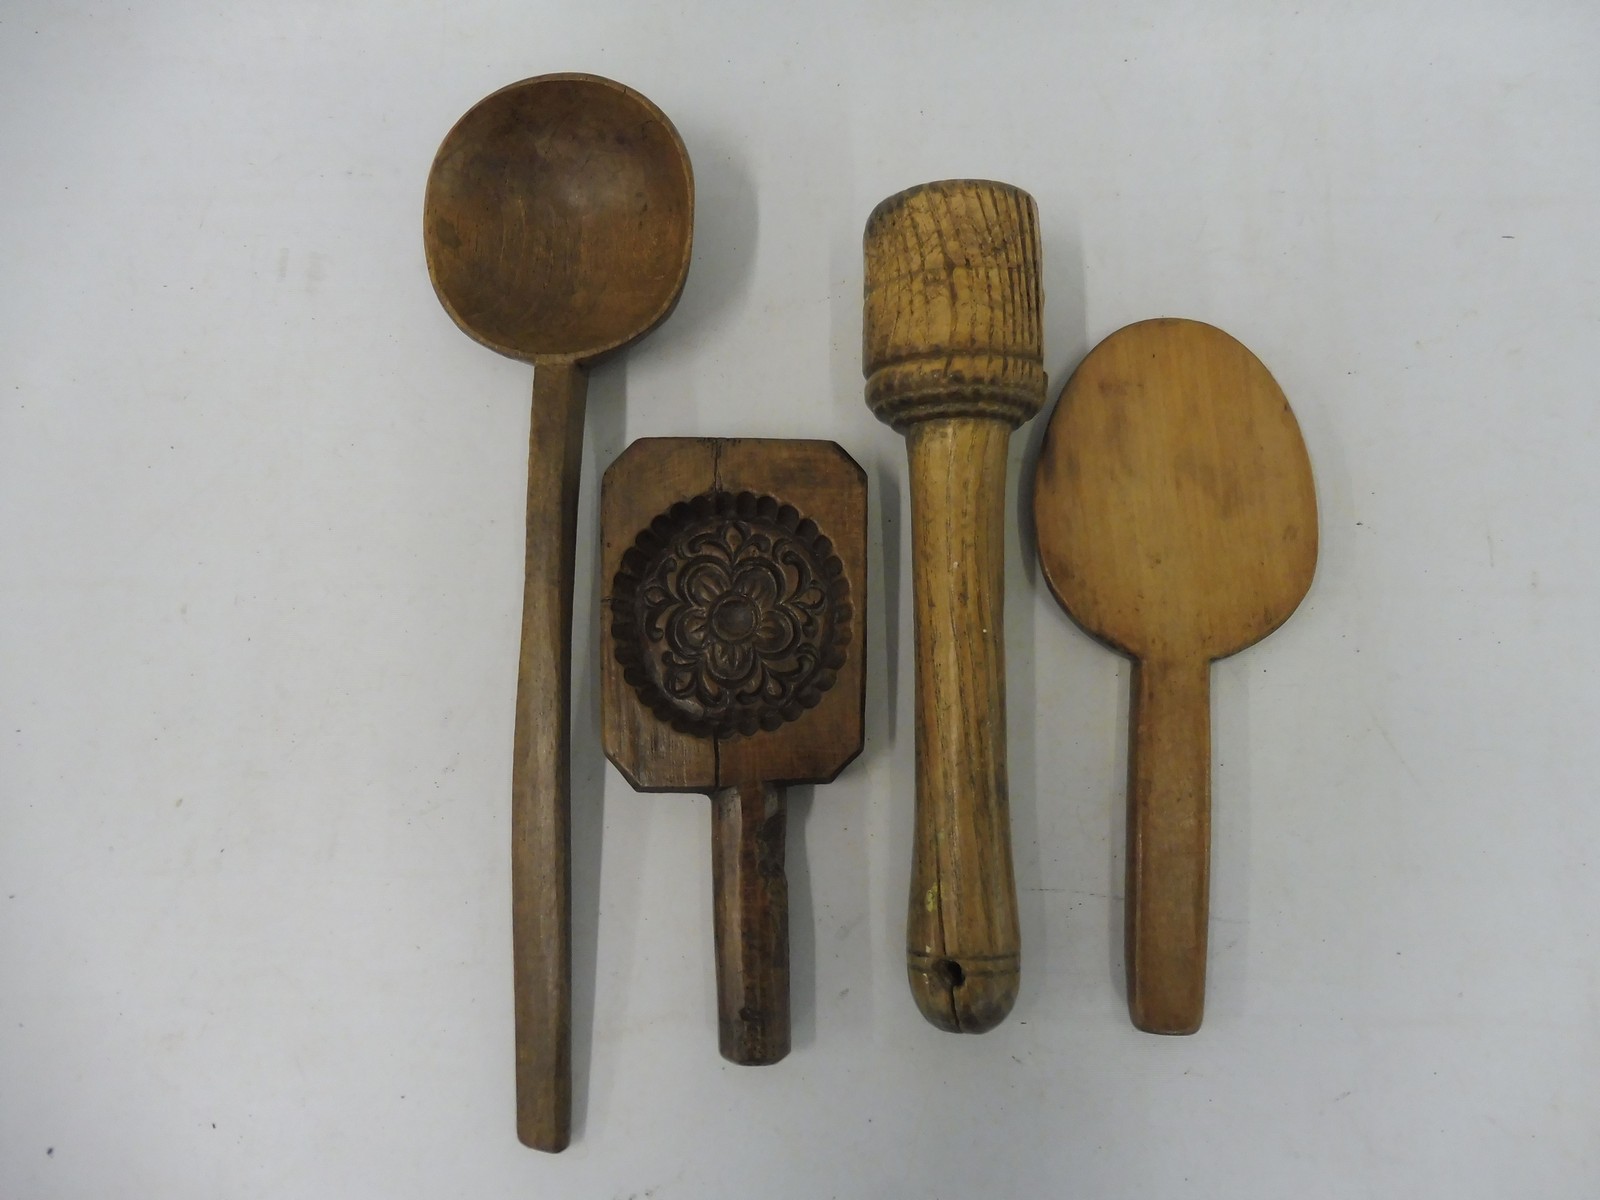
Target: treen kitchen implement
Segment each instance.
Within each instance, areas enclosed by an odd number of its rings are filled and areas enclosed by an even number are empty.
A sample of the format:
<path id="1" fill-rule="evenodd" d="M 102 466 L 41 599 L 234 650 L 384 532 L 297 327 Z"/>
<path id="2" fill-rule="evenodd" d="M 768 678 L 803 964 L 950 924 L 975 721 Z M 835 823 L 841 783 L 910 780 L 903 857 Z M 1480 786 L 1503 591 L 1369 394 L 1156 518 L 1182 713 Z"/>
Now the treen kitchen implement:
<path id="1" fill-rule="evenodd" d="M 570 640 L 577 501 L 588 367 L 647 333 L 669 315 L 682 289 L 690 261 L 694 188 L 687 151 L 671 123 L 653 103 L 621 84 L 589 74 L 552 74 L 513 83 L 475 104 L 447 134 L 431 167 L 424 204 L 424 241 L 429 272 L 440 302 L 464 332 L 494 351 L 534 363 L 526 535 L 525 582 L 512 772 L 512 864 L 518 1135 L 530 1147 L 559 1152 L 570 1140 L 571 1066 L 569 736 Z"/>
<path id="2" fill-rule="evenodd" d="M 1046 433 L 1035 475 L 1034 510 L 1041 565 L 1054 593 L 1080 627 L 1134 659 L 1128 800 L 1126 967 L 1131 1018 L 1142 1031 L 1190 1034 L 1201 1025 L 1205 988 L 1210 848 L 1210 663 L 1254 645 L 1289 618 L 1311 585 L 1317 555 L 1318 518 L 1309 458 L 1285 396 L 1264 365 L 1242 344 L 1217 328 L 1191 320 L 1161 319 L 1132 324 L 1103 340 L 1082 362 L 1063 391 Z"/>
<path id="3" fill-rule="evenodd" d="M 712 800 L 713 901 L 720 1051 L 728 1060 L 748 1066 L 778 1062 L 790 1049 L 785 784 L 829 782 L 860 751 L 863 737 L 866 558 L 866 478 L 860 467 L 832 442 L 755 439 L 660 438 L 637 441 L 608 468 L 602 491 L 602 556 L 607 632 L 602 662 L 602 730 L 606 754 L 637 790 L 709 793 Z"/>
<path id="4" fill-rule="evenodd" d="M 907 930 L 909 986 L 924 1017 L 943 1030 L 980 1033 L 1003 1021 L 1014 1003 L 1020 978 L 1020 940 L 1011 849 L 1006 753 L 1003 586 L 1007 451 L 1012 430 L 1036 414 L 1043 402 L 1041 257 L 1036 206 L 1030 195 L 1006 183 L 951 179 L 910 189 L 879 203 L 866 225 L 864 355 L 867 405 L 906 437 L 909 463 L 915 627 L 916 795 L 912 881 Z"/>

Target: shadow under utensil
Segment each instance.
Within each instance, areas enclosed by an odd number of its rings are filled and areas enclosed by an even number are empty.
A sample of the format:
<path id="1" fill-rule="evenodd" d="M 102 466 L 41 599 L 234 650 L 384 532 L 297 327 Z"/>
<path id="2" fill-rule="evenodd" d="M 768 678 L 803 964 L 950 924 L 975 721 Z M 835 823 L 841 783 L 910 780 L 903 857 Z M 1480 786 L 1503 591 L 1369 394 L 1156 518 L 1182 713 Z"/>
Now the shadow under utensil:
<path id="1" fill-rule="evenodd" d="M 669 355 L 690 350 L 717 320 L 741 308 L 750 286 L 758 226 L 755 186 L 747 169 L 719 140 L 690 125 L 677 124 L 689 153 L 695 180 L 695 235 L 689 272 L 678 305 L 659 328 L 620 355 L 594 368 L 589 379 L 584 467 L 580 501 L 573 630 L 572 829 L 573 1015 L 572 1044 L 574 1140 L 583 1134 L 591 1111 L 604 1112 L 612 1080 L 594 1078 L 594 1025 L 597 996 L 599 918 L 607 765 L 600 733 L 601 694 L 599 664 L 605 645 L 605 600 L 611 589 L 600 558 L 599 491 L 604 472 L 625 446 L 627 422 L 624 364 L 645 355 Z M 629 860 L 614 865 L 627 893 L 615 907 L 607 925 L 622 961 L 633 962 L 639 926 L 638 883 L 642 876 L 642 842 L 629 838 Z"/>
<path id="2" fill-rule="evenodd" d="M 1237 655 L 1212 664 L 1211 859 L 1205 1021 L 1233 1022 L 1247 1012 L 1249 996 L 1252 801 L 1251 788 L 1250 716 L 1252 683 L 1259 679 L 1271 657 L 1271 636 Z"/>
<path id="3" fill-rule="evenodd" d="M 1013 1019 L 1026 1019 L 1035 1005 L 1045 1001 L 1039 986 L 1049 978 L 1048 902 L 1060 889 L 1046 890 L 1039 837 L 1041 799 L 1044 804 L 1076 802 L 1070 793 L 1038 796 L 1038 733 L 1040 722 L 1051 719 L 1038 702 L 1037 593 L 1041 585 L 1033 502 L 1035 469 L 1056 398 L 1086 346 L 1082 255 L 1076 238 L 1057 234 L 1047 225 L 1042 257 L 1045 326 L 1055 345 L 1046 344 L 1047 392 L 1043 409 L 1014 435 L 1008 458 L 1008 510 L 1016 517 L 1007 535 L 1007 582 L 1006 625 L 1008 771 L 1013 854 L 1023 959 L 1022 983 Z M 1070 772 L 1052 779 L 1052 787 L 1064 788 L 1075 776 Z"/>
<path id="4" fill-rule="evenodd" d="M 796 785 L 785 789 L 788 818 L 786 834 L 786 870 L 789 926 L 791 1050 L 809 1047 L 815 1041 L 816 1003 L 815 916 L 806 846 L 806 829 L 811 816 L 816 789 L 814 785 Z"/>
<path id="5" fill-rule="evenodd" d="M 751 287 L 759 225 L 756 187 L 747 166 L 715 135 L 690 125 L 677 125 L 689 152 L 695 181 L 695 230 L 690 267 L 681 298 L 672 316 L 641 345 L 650 345 L 652 353 L 673 353 L 699 345 L 717 322 L 745 309 Z"/>
<path id="6" fill-rule="evenodd" d="M 1004 606 L 1004 626 L 1006 674 L 1006 762 L 1012 862 L 1017 894 L 1019 934 L 1022 948 L 1022 972 L 1013 1019 L 1026 1019 L 1041 997 L 1040 984 L 1050 977 L 1039 841 L 1039 798 L 1037 791 L 1036 739 L 1040 715 L 1036 699 L 1035 606 L 1032 588 L 1007 587 Z M 1008 510 L 1021 509 L 1021 495 L 1031 493 L 1032 479 L 1025 466 L 1026 440 L 1014 434 L 1008 456 Z M 1020 521 L 1008 523 L 1005 552 L 1007 563 L 1024 563 L 1033 556 L 1031 529 Z M 1028 583 L 1026 572 L 1007 565 L 1005 584 L 1014 585 L 1020 575 Z"/>
<path id="7" fill-rule="evenodd" d="M 603 473 L 620 446 L 625 424 L 623 358 L 594 367 L 590 373 L 574 573 L 570 758 L 572 931 L 572 1007 L 573 1139 L 580 1138 L 586 1127 L 590 1098 L 596 994 L 606 763 L 600 735 L 600 692 L 599 658 L 603 643 L 603 598 L 609 594 L 609 582 L 601 578 L 598 496 Z"/>
<path id="8" fill-rule="evenodd" d="M 1128 822 L 1128 798 L 1132 793 L 1131 725 L 1132 711 L 1132 695 L 1135 667 L 1133 660 L 1119 655 L 1116 694 L 1117 713 L 1114 758 L 1123 764 L 1121 792 L 1110 803 L 1109 876 L 1112 886 L 1112 899 L 1108 906 L 1108 966 L 1114 991 L 1126 1009 L 1129 1000 L 1126 975 L 1126 922 L 1128 901 L 1126 878 Z M 1118 777 L 1113 769 L 1110 778 Z"/>
<path id="9" fill-rule="evenodd" d="M 866 709 L 868 743 L 874 727 L 882 730 L 890 746 L 895 740 L 900 649 L 900 597 L 902 532 L 900 482 L 894 463 L 880 460 L 874 473 L 875 483 L 869 490 L 869 515 L 876 503 L 878 520 L 868 522 L 869 563 L 875 548 L 878 568 L 875 587 L 869 577 L 867 611 L 868 624 Z M 871 670 L 874 630 L 882 644 L 882 670 Z M 871 719 L 881 704 L 882 722 Z"/>
<path id="10" fill-rule="evenodd" d="M 1061 394 L 1073 371 L 1088 351 L 1083 256 L 1078 236 L 1054 232 L 1054 224 L 1046 226 L 1042 265 L 1045 300 L 1045 324 L 1049 339 L 1045 347 L 1045 364 L 1048 374 L 1046 401 L 1039 415 L 1023 427 L 1022 436 L 1025 444 L 1020 469 L 1022 478 L 1013 502 L 1022 549 L 1020 560 L 1024 575 L 1030 587 L 1039 585 L 1036 524 L 1033 516 L 1034 476 L 1043 440 Z"/>

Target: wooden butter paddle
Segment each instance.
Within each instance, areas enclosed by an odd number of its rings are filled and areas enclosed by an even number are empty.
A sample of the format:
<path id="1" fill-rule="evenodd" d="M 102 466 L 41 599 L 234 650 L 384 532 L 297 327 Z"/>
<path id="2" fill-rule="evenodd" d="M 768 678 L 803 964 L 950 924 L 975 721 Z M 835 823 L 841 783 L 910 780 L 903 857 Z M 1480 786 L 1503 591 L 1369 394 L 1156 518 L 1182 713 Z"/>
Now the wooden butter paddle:
<path id="1" fill-rule="evenodd" d="M 1035 481 L 1035 516 L 1041 564 L 1054 594 L 1083 629 L 1134 658 L 1126 898 L 1126 960 L 1130 1012 L 1136 1027 L 1152 1033 L 1191 1034 L 1201 1025 L 1205 982 L 1210 831 L 1210 663 L 1258 642 L 1289 618 L 1311 585 L 1317 553 L 1317 512 L 1308 455 L 1286 398 L 1261 362 L 1229 334 L 1196 321 L 1161 318 L 1132 325 L 1106 338 L 1083 361 L 1064 390 L 1044 438 Z"/>
<path id="2" fill-rule="evenodd" d="M 579 476 L 588 366 L 647 334 L 672 312 L 690 266 L 694 185 L 686 149 L 669 120 L 649 100 L 617 82 L 588 74 L 552 74 L 524 80 L 491 94 L 463 115 L 443 140 L 429 175 L 424 208 L 424 242 L 431 281 L 444 308 L 465 333 L 494 351 L 534 363 L 525 542 L 525 577 L 512 770 L 512 867 L 518 1139 L 532 1148 L 560 1152 L 570 1141 L 570 870 L 569 747 L 570 637 Z"/>
<path id="3" fill-rule="evenodd" d="M 602 533 L 609 625 L 602 671 L 602 726 L 606 754 L 637 790 L 709 793 L 712 799 L 713 903 L 720 1051 L 730 1061 L 751 1066 L 778 1062 L 790 1048 L 785 784 L 829 782 L 861 749 L 863 733 L 866 480 L 859 466 L 833 442 L 722 439 L 645 439 L 630 446 L 607 471 L 602 491 Z"/>

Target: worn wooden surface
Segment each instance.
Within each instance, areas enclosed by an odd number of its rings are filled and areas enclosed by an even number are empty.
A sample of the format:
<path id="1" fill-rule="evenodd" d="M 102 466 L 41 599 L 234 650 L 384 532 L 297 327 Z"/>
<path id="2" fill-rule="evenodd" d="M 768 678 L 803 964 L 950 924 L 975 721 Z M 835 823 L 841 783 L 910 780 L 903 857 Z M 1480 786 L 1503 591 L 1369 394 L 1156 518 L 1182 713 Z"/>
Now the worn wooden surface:
<path id="1" fill-rule="evenodd" d="M 746 1065 L 767 1065 L 783 1059 L 790 1050 L 790 972 L 788 904 L 785 858 L 787 815 L 784 789 L 779 785 L 759 782 L 726 787 L 712 792 L 712 859 L 714 912 L 714 945 L 718 999 L 720 1053 L 730 1061 Z"/>
<path id="2" fill-rule="evenodd" d="M 672 311 L 689 268 L 694 187 L 687 153 L 672 124 L 650 101 L 620 84 L 593 75 L 561 74 L 536 77 L 501 89 L 474 106 L 446 136 L 432 165 L 424 203 L 424 240 L 430 277 L 441 303 L 463 331 L 492 350 L 535 363 L 526 539 L 526 575 L 512 782 L 514 954 L 518 1135 L 529 1147 L 558 1152 L 570 1141 L 570 914 L 568 769 L 571 595 L 586 365 L 646 334 Z"/>
<path id="3" fill-rule="evenodd" d="M 1041 562 L 1053 591 L 1079 625 L 1136 660 L 1132 721 L 1127 864 L 1127 969 L 1130 1011 L 1137 1027 L 1151 1032 L 1181 1034 L 1196 1031 L 1203 1015 L 1210 836 L 1209 663 L 1252 645 L 1287 620 L 1310 586 L 1318 551 L 1317 511 L 1309 460 L 1288 401 L 1261 362 L 1235 338 L 1200 322 L 1162 318 L 1126 327 L 1100 343 L 1078 367 L 1052 416 L 1036 468 L 1035 515 Z"/>
<path id="4" fill-rule="evenodd" d="M 520 1139 L 539 1150 L 558 1151 L 570 1141 L 571 1073 L 570 1042 L 570 706 L 550 702 L 570 677 L 573 571 L 587 370 L 570 362 L 540 363 L 535 369 L 526 513 L 524 591 L 516 701 L 511 789 L 513 971 L 518 1125 Z"/>
<path id="5" fill-rule="evenodd" d="M 1011 852 L 1007 783 L 1003 610 L 1004 511 L 1007 445 L 1012 429 L 1035 414 L 1043 402 L 1040 251 L 1035 204 L 1027 194 L 1007 184 L 954 179 L 891 196 L 873 211 L 866 228 L 864 363 L 867 403 L 879 417 L 906 433 L 910 473 L 916 656 L 916 816 L 907 949 L 910 986 L 923 1016 L 946 1031 L 982 1032 L 1001 1022 L 1014 1004 L 1020 977 L 1020 940 Z"/>
<path id="6" fill-rule="evenodd" d="M 602 562 L 606 633 L 602 657 L 602 731 L 606 754 L 637 790 L 711 793 L 715 937 L 721 1054 L 747 1066 L 777 1062 L 789 1051 L 789 973 L 784 784 L 830 781 L 860 750 L 863 738 L 865 617 L 866 476 L 847 454 L 830 442 L 726 439 L 646 439 L 632 444 L 608 469 L 601 492 Z"/>

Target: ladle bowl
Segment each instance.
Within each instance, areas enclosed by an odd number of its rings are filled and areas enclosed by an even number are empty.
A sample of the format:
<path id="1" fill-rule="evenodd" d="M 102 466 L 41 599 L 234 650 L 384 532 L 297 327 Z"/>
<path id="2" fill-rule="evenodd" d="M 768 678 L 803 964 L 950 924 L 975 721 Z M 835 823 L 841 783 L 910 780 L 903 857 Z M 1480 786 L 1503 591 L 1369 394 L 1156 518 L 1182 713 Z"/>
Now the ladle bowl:
<path id="1" fill-rule="evenodd" d="M 687 150 L 669 120 L 643 96 L 618 83 L 590 75 L 557 73 L 526 80 L 492 93 L 463 116 L 445 138 L 433 164 L 425 200 L 425 241 L 430 274 L 441 303 L 465 333 L 499 353 L 525 360 L 568 357 L 588 363 L 645 335 L 671 313 L 686 280 L 692 229 L 693 185 Z"/>

